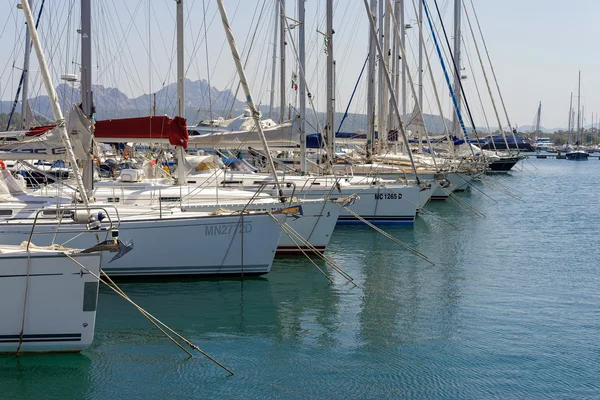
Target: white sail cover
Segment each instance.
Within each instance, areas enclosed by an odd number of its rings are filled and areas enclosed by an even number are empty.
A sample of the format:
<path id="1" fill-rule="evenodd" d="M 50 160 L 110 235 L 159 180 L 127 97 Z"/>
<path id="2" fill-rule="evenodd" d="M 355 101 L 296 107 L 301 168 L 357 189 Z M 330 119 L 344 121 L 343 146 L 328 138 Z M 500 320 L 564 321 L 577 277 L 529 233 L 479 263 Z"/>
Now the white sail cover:
<path id="1" fill-rule="evenodd" d="M 195 128 L 190 128 L 189 144 L 199 147 L 224 148 L 237 148 L 261 145 L 262 143 L 259 137 L 258 132 L 255 128 L 253 119 L 249 117 L 239 117 L 231 120 L 230 124 L 226 126 L 203 126 L 199 125 Z M 278 124 L 271 120 L 261 120 L 261 123 L 265 137 L 269 145 L 280 146 L 297 146 L 300 142 L 299 124 L 290 122 Z"/>
<path id="2" fill-rule="evenodd" d="M 66 158 L 66 150 L 63 144 L 57 127 L 48 126 L 28 131 L 5 132 L 0 137 L 0 159 L 5 160 L 57 160 Z M 67 129 L 76 158 L 81 159 L 85 159 L 91 148 L 92 140 L 92 136 L 90 130 L 90 123 L 81 110 L 77 105 L 74 104 L 66 118 Z"/>

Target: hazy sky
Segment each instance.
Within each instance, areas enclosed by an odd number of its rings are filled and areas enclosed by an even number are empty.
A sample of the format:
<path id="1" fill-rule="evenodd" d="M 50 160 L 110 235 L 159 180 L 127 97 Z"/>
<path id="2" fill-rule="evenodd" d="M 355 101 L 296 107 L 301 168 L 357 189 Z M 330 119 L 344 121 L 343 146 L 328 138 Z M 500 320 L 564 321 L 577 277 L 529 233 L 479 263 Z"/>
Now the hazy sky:
<path id="1" fill-rule="evenodd" d="M 504 98 L 511 122 L 520 125 L 532 125 L 538 102 L 543 102 L 542 125 L 548 128 L 567 127 L 570 92 L 577 94 L 577 72 L 582 71 L 582 104 L 585 108 L 586 125 L 591 123 L 591 112 L 600 113 L 600 101 L 594 94 L 600 83 L 600 57 L 594 45 L 600 34 L 600 27 L 595 20 L 600 13 L 600 2 L 589 0 L 505 0 L 501 1 L 473 0 L 478 14 Z M 164 85 L 175 81 L 175 2 L 171 0 L 93 0 L 93 11 L 95 83 L 118 88 L 130 97 L 159 90 Z M 211 84 L 219 89 L 236 88 L 234 67 L 214 0 L 186 0 L 186 51 L 187 77 L 192 80 L 207 79 L 210 70 Z M 247 66 L 254 97 L 262 104 L 269 104 L 275 0 L 225 0 L 240 50 L 255 37 Z M 336 0 L 334 9 L 337 109 L 341 112 L 345 109 L 367 53 L 368 22 L 362 0 Z M 79 24 L 79 0 L 47 0 L 40 25 L 40 33 L 57 85 L 63 72 L 78 73 L 79 43 L 76 31 Z M 5 101 L 14 97 L 23 57 L 24 18 L 15 0 L 0 0 L 0 98 Z M 325 1 L 306 0 L 307 67 L 306 76 L 318 110 L 324 110 L 326 57 L 322 37 L 316 30 L 325 31 Z M 478 125 L 485 126 L 485 119 L 494 130 L 497 124 L 466 19 L 463 14 L 463 39 L 466 45 L 463 63 L 467 94 Z M 416 80 L 417 25 L 413 11 L 413 0 L 405 0 L 407 22 L 414 27 L 407 32 L 407 59 Z M 443 112 L 447 117 L 451 111 L 450 98 L 427 30 L 426 44 L 443 104 Z M 286 102 L 296 104 L 294 93 L 291 89 L 291 74 L 298 71 L 290 37 L 287 38 Z M 364 113 L 366 108 L 366 83 L 362 79 L 350 111 Z M 452 42 L 452 0 L 437 0 Z M 425 99 L 423 107 L 426 112 L 437 113 L 432 85 L 427 77 L 425 84 Z M 32 65 L 32 96 L 43 93 L 35 61 Z M 297 1 L 287 0 L 286 15 L 296 19 Z M 197 115 L 187 116 L 191 121 L 207 115 L 208 99 Z M 407 110 L 412 110 L 413 101 L 408 88 Z M 470 0 L 464 0 L 474 24 Z M 434 0 L 427 1 L 434 14 Z M 501 124 L 508 124 L 501 111 Z M 441 26 L 435 14 L 435 26 Z M 497 107 L 501 106 L 494 90 Z M 278 100 L 279 86 L 274 90 Z M 483 101 L 477 97 L 477 86 Z M 41 0 L 35 0 L 36 10 Z M 290 31 L 296 37 L 297 29 Z"/>

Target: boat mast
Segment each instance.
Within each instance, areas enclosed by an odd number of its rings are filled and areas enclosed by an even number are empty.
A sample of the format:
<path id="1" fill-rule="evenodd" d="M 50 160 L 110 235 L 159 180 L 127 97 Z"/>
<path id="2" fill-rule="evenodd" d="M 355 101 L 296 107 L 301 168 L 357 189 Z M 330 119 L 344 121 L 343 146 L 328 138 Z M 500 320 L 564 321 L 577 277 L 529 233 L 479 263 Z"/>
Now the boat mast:
<path id="1" fill-rule="evenodd" d="M 305 4 L 304 6 L 305 0 L 298 0 L 299 24 L 298 28 L 299 44 L 299 68 L 300 72 L 299 77 L 299 126 L 301 149 L 300 168 L 302 173 L 306 173 L 307 168 L 306 161 L 306 134 L 305 129 L 306 107 L 306 94 L 305 65 Z"/>
<path id="2" fill-rule="evenodd" d="M 424 45 L 423 40 L 423 35 L 420 34 L 418 44 L 418 100 L 420 105 L 423 106 L 423 49 Z M 423 19 L 423 3 L 419 1 L 418 24 L 420 30 L 422 25 Z"/>
<path id="3" fill-rule="evenodd" d="M 393 87 L 387 66 L 384 65 L 384 76 L 393 104 L 394 111 L 396 114 L 397 119 L 399 123 L 399 129 L 402 135 L 407 151 L 417 183 L 420 183 L 419 177 L 410 147 L 403 124 L 402 117 L 400 113 L 400 110 L 396 95 L 393 90 Z M 376 34 L 375 19 L 374 13 L 371 12 L 367 0 L 363 0 L 369 21 L 371 33 L 374 37 Z M 382 59 L 383 53 L 381 47 L 377 41 L 375 41 L 376 48 L 379 55 Z"/>
<path id="4" fill-rule="evenodd" d="M 273 120 L 273 108 L 275 101 L 275 87 L 276 77 L 277 55 L 277 46 L 278 30 L 278 26 L 280 19 L 279 4 L 279 0 L 275 0 L 275 15 L 273 33 L 273 51 L 272 66 L 271 87 L 269 109 L 269 118 Z"/>
<path id="5" fill-rule="evenodd" d="M 367 97 L 367 116 L 366 137 L 367 141 L 366 146 L 366 154 L 367 162 L 370 162 L 373 152 L 374 137 L 375 111 L 375 43 L 376 37 L 369 27 L 369 36 L 368 65 L 367 78 L 368 76 Z M 374 18 L 377 6 L 377 0 L 370 0 L 369 19 Z"/>
<path id="6" fill-rule="evenodd" d="M 91 26 L 91 0 L 81 0 L 81 102 L 81 107 L 84 115 L 91 121 L 94 111 L 93 103 L 92 80 L 92 44 L 91 37 L 92 33 Z M 87 160 L 82 160 L 83 166 L 83 183 L 88 195 L 92 193 L 93 187 L 93 174 L 94 168 L 92 151 L 91 147 L 87 153 Z M 93 124 L 91 124 L 93 133 Z"/>
<path id="7" fill-rule="evenodd" d="M 280 6 L 279 32 L 280 38 L 280 115 L 279 122 L 282 123 L 285 119 L 286 101 L 285 90 L 286 86 L 285 59 L 285 44 L 286 46 L 285 37 L 285 0 L 279 0 Z"/>
<path id="8" fill-rule="evenodd" d="M 184 82 L 185 78 L 184 63 L 184 15 L 183 0 L 176 0 L 177 6 L 176 4 L 177 46 L 177 82 L 178 104 L 178 116 L 185 119 L 185 107 Z M 186 174 L 184 166 L 185 155 L 183 146 L 176 146 L 176 153 L 178 166 L 177 169 L 177 177 L 178 185 L 184 185 Z"/>
<path id="9" fill-rule="evenodd" d="M 66 127 L 66 122 L 62 113 L 56 91 L 52 83 L 49 70 L 39 39 L 33 20 L 28 0 L 22 0 L 22 5 L 30 34 L 33 47 L 36 53 L 44 85 L 48 95 L 54 118 L 56 122 L 56 127 L 61 137 L 69 162 L 71 163 L 79 191 L 85 207 L 89 209 L 89 204 L 88 193 L 86 192 L 73 150 Z"/>
<path id="10" fill-rule="evenodd" d="M 399 55 L 398 57 L 399 49 L 397 35 L 392 35 L 391 41 L 392 43 L 392 53 L 391 64 L 390 62 L 389 67 L 392 77 L 393 89 L 397 94 L 399 91 Z M 392 112 L 393 105 L 390 98 L 388 101 L 388 108 L 389 112 L 387 113 L 388 117 L 388 132 L 395 129 L 395 118 Z M 400 17 L 400 0 L 394 0 L 394 5 L 393 14 L 395 19 L 398 20 Z M 387 134 L 386 137 L 387 140 Z"/>
<path id="11" fill-rule="evenodd" d="M 330 162 L 329 166 L 330 172 L 333 172 L 333 164 L 335 153 L 335 143 L 334 120 L 335 103 L 334 90 L 334 81 L 333 40 L 333 0 L 327 0 L 326 7 L 326 13 L 327 57 L 327 112 L 326 135 L 326 143 L 327 143 Z"/>
<path id="12" fill-rule="evenodd" d="M 23 75 L 22 98 L 22 102 L 21 113 L 22 123 L 21 128 L 25 130 L 30 128 L 29 124 L 31 120 L 29 115 L 28 102 L 28 88 L 29 78 L 30 56 L 31 43 L 30 34 L 28 29 L 26 29 L 25 42 L 25 51 L 24 58 Z M 29 0 L 30 8 L 33 8 L 33 0 Z"/>
<path id="13" fill-rule="evenodd" d="M 578 84 L 578 88 L 577 109 L 577 132 L 576 139 L 577 137 L 576 143 L 581 140 L 581 134 L 580 130 L 581 126 L 581 98 L 580 91 L 581 85 L 580 87 L 581 81 L 581 73 L 579 70 Z"/>
<path id="14" fill-rule="evenodd" d="M 401 101 L 402 105 L 402 114 L 404 117 L 407 113 L 407 109 L 406 102 L 407 104 L 406 75 L 407 71 L 405 62 L 403 62 L 401 66 L 401 75 L 402 83 L 401 87 L 402 95 Z M 400 17 L 401 41 L 400 45 L 401 49 L 401 53 L 405 51 L 404 45 L 406 36 L 405 21 L 405 13 L 404 0 L 400 0 Z M 410 148 L 408 148 L 406 152 L 410 152 Z"/>
<path id="15" fill-rule="evenodd" d="M 573 99 L 573 94 L 571 91 L 570 100 L 569 112 L 568 123 L 568 133 L 567 144 L 569 141 L 569 139 L 571 132 L 573 121 L 573 109 L 572 105 Z"/>
<path id="16" fill-rule="evenodd" d="M 273 175 L 273 178 L 278 190 L 280 199 L 283 203 L 285 199 L 277 174 L 263 130 L 262 126 L 260 122 L 261 114 L 255 105 L 241 61 L 241 59 L 237 47 L 228 19 L 222 0 L 217 0 L 218 5 L 223 25 L 238 74 L 240 82 L 246 97 L 246 102 L 252 114 L 256 128 L 262 143 L 269 167 Z"/>
<path id="17" fill-rule="evenodd" d="M 459 137 L 460 127 L 460 123 L 458 115 L 461 109 L 461 103 L 462 99 L 460 78 L 461 80 L 461 38 L 461 0 L 455 0 L 454 5 L 454 83 L 454 92 L 456 99 L 456 104 L 457 112 L 454 113 L 453 118 L 453 127 L 452 131 L 455 136 Z"/>
<path id="18" fill-rule="evenodd" d="M 537 113 L 536 118 L 536 125 L 535 129 L 536 135 L 539 135 L 540 133 L 541 117 L 541 113 L 542 103 L 540 102 L 539 104 Z"/>
<path id="19" fill-rule="evenodd" d="M 385 119 L 384 94 L 383 73 L 384 57 L 380 57 L 378 65 L 377 92 L 377 120 L 378 142 L 377 151 L 381 152 L 384 144 L 385 128 L 384 117 Z M 384 49 L 386 48 L 384 42 L 386 34 L 384 27 L 384 1 L 380 0 L 378 6 L 378 24 L 379 30 L 377 39 L 379 43 Z"/>

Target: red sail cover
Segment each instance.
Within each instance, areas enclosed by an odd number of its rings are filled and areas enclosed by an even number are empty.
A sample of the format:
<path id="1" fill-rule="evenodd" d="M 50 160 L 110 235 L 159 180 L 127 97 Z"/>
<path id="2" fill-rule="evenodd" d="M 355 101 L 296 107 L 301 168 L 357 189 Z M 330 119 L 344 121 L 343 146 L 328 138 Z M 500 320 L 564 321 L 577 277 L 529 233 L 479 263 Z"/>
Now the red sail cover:
<path id="1" fill-rule="evenodd" d="M 188 132 L 185 118 L 177 117 L 171 118 L 164 116 L 150 116 L 146 117 L 106 120 L 97 121 L 95 125 L 94 136 L 100 139 L 114 139 L 115 142 L 122 141 L 134 141 L 138 140 L 146 142 L 151 142 L 154 140 L 167 139 L 171 145 L 178 146 L 183 146 L 186 150 L 188 146 Z"/>
<path id="2" fill-rule="evenodd" d="M 54 125 L 49 125 L 45 126 L 40 126 L 32 128 L 27 132 L 26 132 L 25 136 L 29 137 L 32 136 L 39 136 L 54 128 L 56 126 Z"/>

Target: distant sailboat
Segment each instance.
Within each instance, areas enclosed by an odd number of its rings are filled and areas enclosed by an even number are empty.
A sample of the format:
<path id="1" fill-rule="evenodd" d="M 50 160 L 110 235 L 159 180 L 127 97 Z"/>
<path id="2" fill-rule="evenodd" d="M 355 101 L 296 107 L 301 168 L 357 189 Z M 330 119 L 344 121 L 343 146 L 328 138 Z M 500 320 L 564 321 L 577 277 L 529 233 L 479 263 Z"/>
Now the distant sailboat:
<path id="1" fill-rule="evenodd" d="M 580 105 L 581 99 L 581 73 L 579 70 L 578 89 L 578 93 L 577 116 L 577 124 L 576 145 L 577 147 L 573 150 L 566 153 L 566 159 L 576 161 L 584 161 L 588 160 L 589 154 L 585 151 L 581 149 L 581 141 L 582 137 L 581 126 L 581 109 Z"/>

